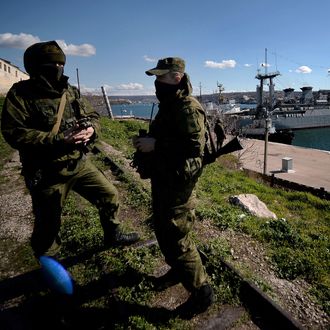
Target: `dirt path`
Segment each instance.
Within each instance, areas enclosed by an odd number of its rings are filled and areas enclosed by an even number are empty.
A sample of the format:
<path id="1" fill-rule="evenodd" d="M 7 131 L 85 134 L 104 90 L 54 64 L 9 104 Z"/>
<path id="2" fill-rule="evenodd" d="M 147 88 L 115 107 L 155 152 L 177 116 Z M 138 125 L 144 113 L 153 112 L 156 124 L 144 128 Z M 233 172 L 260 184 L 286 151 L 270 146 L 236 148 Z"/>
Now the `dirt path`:
<path id="1" fill-rule="evenodd" d="M 23 246 L 27 246 L 29 241 L 32 230 L 33 222 L 33 218 L 30 195 L 26 189 L 23 178 L 20 175 L 21 168 L 18 153 L 15 152 L 10 161 L 6 163 L 1 173 L 0 194 L 0 217 L 1 221 L 0 240 L 0 278 L 3 279 L 15 276 L 27 270 L 30 265 L 25 268 L 23 263 L 18 264 L 14 261 L 18 258 L 13 258 L 20 250 Z"/>

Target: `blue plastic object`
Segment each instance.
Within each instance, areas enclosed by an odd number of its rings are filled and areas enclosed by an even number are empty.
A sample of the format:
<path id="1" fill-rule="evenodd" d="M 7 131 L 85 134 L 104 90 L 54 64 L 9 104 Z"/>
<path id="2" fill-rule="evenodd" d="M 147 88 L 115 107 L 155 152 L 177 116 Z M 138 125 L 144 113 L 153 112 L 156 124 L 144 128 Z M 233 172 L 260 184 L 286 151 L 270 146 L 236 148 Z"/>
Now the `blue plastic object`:
<path id="1" fill-rule="evenodd" d="M 73 283 L 72 279 L 70 275 L 67 271 L 59 262 L 52 258 L 48 256 L 42 256 L 39 258 L 42 268 L 42 272 L 47 283 L 50 287 L 52 289 L 58 293 L 62 294 L 71 295 L 73 294 Z"/>

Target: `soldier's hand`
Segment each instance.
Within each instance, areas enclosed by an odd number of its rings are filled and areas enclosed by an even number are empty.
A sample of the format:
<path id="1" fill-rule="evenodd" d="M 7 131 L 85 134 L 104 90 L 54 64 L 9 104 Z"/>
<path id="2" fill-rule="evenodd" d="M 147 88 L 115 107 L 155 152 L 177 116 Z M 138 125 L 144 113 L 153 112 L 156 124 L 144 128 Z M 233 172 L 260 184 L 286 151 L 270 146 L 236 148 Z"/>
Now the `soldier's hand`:
<path id="1" fill-rule="evenodd" d="M 74 141 L 73 137 L 75 134 L 77 127 L 75 126 L 73 127 L 71 127 L 63 132 L 64 136 L 64 142 L 69 144 L 74 143 Z"/>
<path id="2" fill-rule="evenodd" d="M 156 139 L 152 137 L 141 137 L 133 139 L 133 143 L 134 145 L 139 151 L 144 152 L 149 152 L 154 151 Z"/>
<path id="3" fill-rule="evenodd" d="M 86 144 L 86 143 L 91 140 L 89 139 L 93 136 L 94 132 L 94 128 L 90 126 L 86 128 L 78 130 L 73 137 L 74 142 L 75 144 L 79 144 L 81 143 Z"/>
<path id="4" fill-rule="evenodd" d="M 94 128 L 92 127 L 84 128 L 74 127 L 69 129 L 64 132 L 64 140 L 66 143 L 83 144 L 87 144 L 87 143 L 93 135 L 94 133 Z"/>

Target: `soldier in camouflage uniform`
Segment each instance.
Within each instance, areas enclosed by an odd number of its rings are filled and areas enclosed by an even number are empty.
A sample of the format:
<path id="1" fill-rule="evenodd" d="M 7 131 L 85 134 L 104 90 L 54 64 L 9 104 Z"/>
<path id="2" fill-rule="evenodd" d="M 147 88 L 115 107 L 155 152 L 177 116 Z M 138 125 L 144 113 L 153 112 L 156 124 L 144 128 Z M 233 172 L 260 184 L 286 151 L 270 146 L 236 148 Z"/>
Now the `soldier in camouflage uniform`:
<path id="1" fill-rule="evenodd" d="M 160 248 L 171 268 L 168 273 L 158 279 L 157 284 L 181 282 L 191 294 L 187 302 L 178 308 L 179 312 L 192 314 L 205 311 L 214 301 L 213 288 L 208 283 L 207 275 L 202 263 L 200 255 L 192 239 L 191 234 L 195 218 L 194 210 L 195 206 L 194 193 L 195 184 L 202 172 L 202 158 L 205 144 L 206 120 L 204 110 L 198 101 L 191 96 L 192 88 L 188 76 L 185 72 L 185 65 L 184 60 L 177 58 L 166 58 L 158 61 L 157 68 L 146 71 L 146 75 L 156 75 L 155 81 L 156 95 L 159 101 L 159 110 L 154 120 L 151 124 L 149 133 L 147 137 L 135 137 L 132 142 L 138 151 L 153 154 L 151 170 L 152 200 L 154 228 Z"/>
<path id="2" fill-rule="evenodd" d="M 30 76 L 29 80 L 19 82 L 14 84 L 8 93 L 4 103 L 1 121 L 1 127 L 4 138 L 12 147 L 18 149 L 22 165 L 22 173 L 32 198 L 33 210 L 35 217 L 34 227 L 31 239 L 31 245 L 36 256 L 51 255 L 58 251 L 60 240 L 59 234 L 61 221 L 61 212 L 66 198 L 71 188 L 92 203 L 98 208 L 101 222 L 104 232 L 104 241 L 107 246 L 132 243 L 138 240 L 138 236 L 135 232 L 126 234 L 122 232 L 117 216 L 119 207 L 118 192 L 111 182 L 97 169 L 85 155 L 91 145 L 99 136 L 99 116 L 85 99 L 81 97 L 79 91 L 68 83 L 68 78 L 62 74 L 66 59 L 65 54 L 55 41 L 35 43 L 24 52 L 24 66 Z M 66 92 L 66 101 L 63 115 L 58 131 L 53 131 L 56 120 L 61 96 Z"/>
<path id="3" fill-rule="evenodd" d="M 217 150 L 218 150 L 222 147 L 223 143 L 226 138 L 226 136 L 222 121 L 220 118 L 217 118 L 214 125 L 214 132 L 216 136 Z"/>

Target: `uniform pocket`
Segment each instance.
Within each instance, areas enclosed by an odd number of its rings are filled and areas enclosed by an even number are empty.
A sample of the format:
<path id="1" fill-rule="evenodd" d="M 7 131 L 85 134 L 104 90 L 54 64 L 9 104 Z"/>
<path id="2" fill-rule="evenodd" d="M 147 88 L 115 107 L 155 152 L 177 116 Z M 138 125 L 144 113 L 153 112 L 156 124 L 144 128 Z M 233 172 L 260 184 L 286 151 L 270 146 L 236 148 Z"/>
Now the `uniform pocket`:
<path id="1" fill-rule="evenodd" d="M 45 131 L 49 131 L 52 128 L 56 121 L 57 113 L 57 103 L 51 102 L 47 102 L 47 100 L 36 100 L 35 103 L 35 108 L 36 110 L 34 115 L 36 115 L 35 122 L 37 122 L 39 126 L 38 128 Z"/>
<path id="2" fill-rule="evenodd" d="M 185 181 L 197 180 L 200 175 L 201 175 L 202 171 L 202 159 L 199 157 L 195 158 L 192 158 L 186 159 L 182 170 L 180 171 L 179 169 L 178 174 L 179 178 Z"/>

